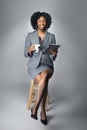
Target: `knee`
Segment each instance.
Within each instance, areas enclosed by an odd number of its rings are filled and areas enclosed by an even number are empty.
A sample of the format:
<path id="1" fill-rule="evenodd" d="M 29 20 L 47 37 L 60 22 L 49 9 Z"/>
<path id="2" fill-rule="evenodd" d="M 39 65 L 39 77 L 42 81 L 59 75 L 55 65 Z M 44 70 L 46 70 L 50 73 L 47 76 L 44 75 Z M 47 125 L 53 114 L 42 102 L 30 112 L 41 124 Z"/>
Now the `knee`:
<path id="1" fill-rule="evenodd" d="M 41 76 L 41 78 L 45 79 L 49 79 L 49 74 L 47 72 L 43 72 Z"/>
<path id="2" fill-rule="evenodd" d="M 47 71 L 43 71 L 45 72 L 42 72 L 38 75 L 37 75 L 34 80 L 38 85 L 39 81 L 41 81 L 41 79 L 48 80 L 49 78 L 49 73 Z"/>
<path id="3" fill-rule="evenodd" d="M 36 84 L 37 83 L 38 85 L 38 83 L 41 79 L 41 76 L 39 75 L 37 75 L 34 80 Z"/>

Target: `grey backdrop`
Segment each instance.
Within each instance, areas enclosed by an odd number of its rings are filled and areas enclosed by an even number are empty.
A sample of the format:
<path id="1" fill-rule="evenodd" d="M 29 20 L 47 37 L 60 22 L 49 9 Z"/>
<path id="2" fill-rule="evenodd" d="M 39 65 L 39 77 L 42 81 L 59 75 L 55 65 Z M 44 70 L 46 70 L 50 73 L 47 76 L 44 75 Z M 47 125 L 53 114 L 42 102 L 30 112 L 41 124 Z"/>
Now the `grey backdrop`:
<path id="1" fill-rule="evenodd" d="M 0 0 L 0 119 L 0 130 L 20 130 L 18 129 L 25 130 L 32 129 L 32 130 L 36 129 L 40 130 L 44 129 L 51 130 L 84 130 L 87 128 L 86 123 L 87 114 L 86 112 L 87 108 L 87 104 L 86 100 L 87 96 L 87 55 L 87 0 L 28 0 Z M 30 111 L 27 111 L 26 108 L 27 101 L 30 81 L 30 78 L 27 71 L 27 59 L 23 55 L 25 40 L 26 36 L 28 32 L 33 31 L 29 20 L 32 13 L 39 10 L 47 12 L 51 14 L 53 21 L 51 28 L 48 30 L 56 35 L 57 44 L 61 44 L 61 48 L 59 49 L 59 53 L 55 63 L 55 70 L 54 75 L 50 81 L 49 87 L 49 91 L 50 99 L 52 102 L 49 107 L 50 109 L 47 114 L 49 123 L 47 127 L 42 126 L 41 121 L 35 121 L 30 118 Z M 38 115 L 39 117 L 39 112 Z"/>

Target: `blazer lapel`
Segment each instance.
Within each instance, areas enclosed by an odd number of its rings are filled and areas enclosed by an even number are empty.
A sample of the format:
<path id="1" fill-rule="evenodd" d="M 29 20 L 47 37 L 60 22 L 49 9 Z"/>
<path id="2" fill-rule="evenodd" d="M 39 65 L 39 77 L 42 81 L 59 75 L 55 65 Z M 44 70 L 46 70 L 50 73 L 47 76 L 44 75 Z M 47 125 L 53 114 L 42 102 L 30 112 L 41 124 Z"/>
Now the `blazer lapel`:
<path id="1" fill-rule="evenodd" d="M 36 44 L 39 44 L 39 38 L 37 32 L 38 31 L 35 31 L 34 36 Z"/>
<path id="2" fill-rule="evenodd" d="M 49 44 L 48 45 L 49 41 L 49 34 L 46 30 L 46 34 L 44 38 L 44 44 L 47 48 Z M 39 38 L 37 32 L 38 31 L 35 31 L 34 36 L 36 44 L 40 43 L 39 42 Z"/>
<path id="3" fill-rule="evenodd" d="M 44 39 L 44 43 L 47 48 L 49 44 L 48 45 L 49 38 L 49 34 L 46 30 L 46 35 Z"/>

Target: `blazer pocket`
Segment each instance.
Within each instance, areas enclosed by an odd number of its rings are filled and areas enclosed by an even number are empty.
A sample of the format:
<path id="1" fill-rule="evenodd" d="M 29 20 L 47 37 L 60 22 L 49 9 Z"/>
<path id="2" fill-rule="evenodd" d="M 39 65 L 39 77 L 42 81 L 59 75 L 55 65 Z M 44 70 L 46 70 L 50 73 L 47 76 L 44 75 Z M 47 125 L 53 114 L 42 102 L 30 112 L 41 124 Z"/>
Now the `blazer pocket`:
<path id="1" fill-rule="evenodd" d="M 29 58 L 28 62 L 27 66 L 28 64 L 28 67 L 32 67 L 36 68 L 38 66 L 40 59 L 41 55 L 40 57 L 37 53 L 34 53 L 32 57 Z"/>

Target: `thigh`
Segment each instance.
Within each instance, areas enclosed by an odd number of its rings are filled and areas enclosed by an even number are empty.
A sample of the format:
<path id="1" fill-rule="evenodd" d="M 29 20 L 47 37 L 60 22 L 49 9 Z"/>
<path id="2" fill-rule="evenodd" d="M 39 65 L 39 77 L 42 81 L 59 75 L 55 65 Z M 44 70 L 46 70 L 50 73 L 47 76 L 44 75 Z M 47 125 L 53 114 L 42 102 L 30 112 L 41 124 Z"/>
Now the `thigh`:
<path id="1" fill-rule="evenodd" d="M 53 74 L 53 70 L 51 69 L 47 69 L 41 72 L 41 78 L 45 77 L 45 76 L 49 78 L 47 79 L 51 78 L 52 74 Z"/>
<path id="2" fill-rule="evenodd" d="M 38 83 L 41 79 L 41 73 L 40 73 L 34 78 L 34 82 L 38 84 Z"/>
<path id="3" fill-rule="evenodd" d="M 51 69 L 46 69 L 44 70 L 37 75 L 34 80 L 34 82 L 38 83 L 42 78 L 46 76 L 49 80 L 53 74 L 53 70 Z"/>

